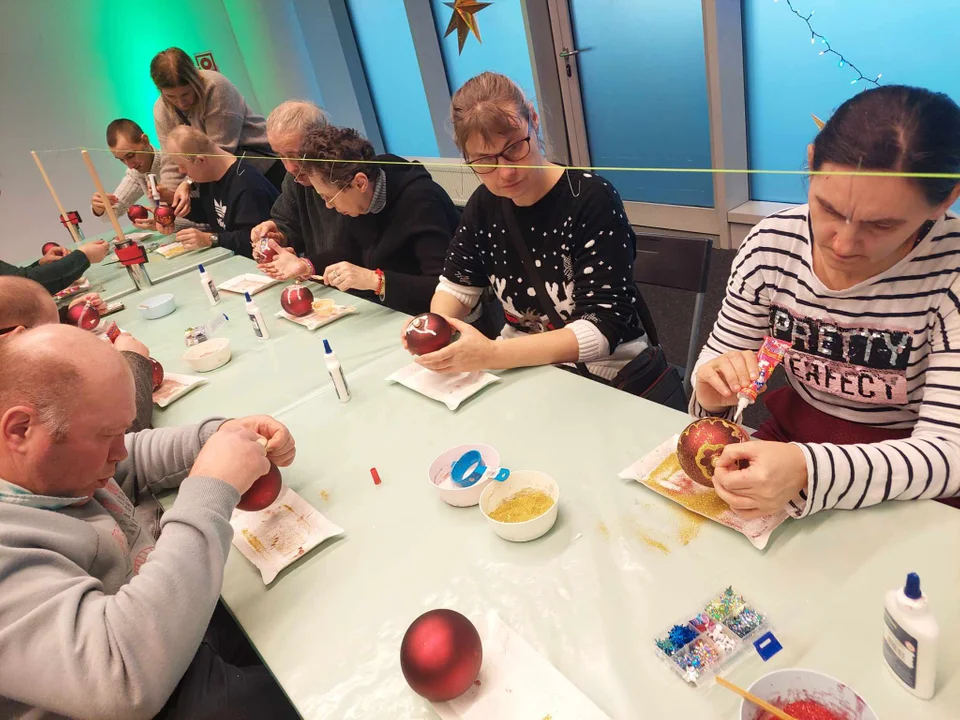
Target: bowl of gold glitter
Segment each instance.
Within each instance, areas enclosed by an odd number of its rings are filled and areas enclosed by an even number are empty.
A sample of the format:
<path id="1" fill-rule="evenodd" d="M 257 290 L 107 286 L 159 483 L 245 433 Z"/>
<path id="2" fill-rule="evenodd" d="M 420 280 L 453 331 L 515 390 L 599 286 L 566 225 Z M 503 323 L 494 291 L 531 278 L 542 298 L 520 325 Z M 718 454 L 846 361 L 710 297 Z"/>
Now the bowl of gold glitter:
<path id="1" fill-rule="evenodd" d="M 559 486 L 549 475 L 535 471 L 513 471 L 504 482 L 493 482 L 486 486 L 480 496 L 480 509 L 496 533 L 507 541 L 524 542 L 536 539 L 547 533 L 554 525 L 558 516 Z"/>

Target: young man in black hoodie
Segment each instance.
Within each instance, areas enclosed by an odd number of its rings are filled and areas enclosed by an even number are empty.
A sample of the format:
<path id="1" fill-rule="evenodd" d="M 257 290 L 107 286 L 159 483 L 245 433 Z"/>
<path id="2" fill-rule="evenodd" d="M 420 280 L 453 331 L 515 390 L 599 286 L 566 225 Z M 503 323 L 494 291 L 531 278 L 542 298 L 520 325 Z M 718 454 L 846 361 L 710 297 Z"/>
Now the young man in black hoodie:
<path id="1" fill-rule="evenodd" d="M 189 210 L 191 219 L 208 224 L 215 232 L 204 232 L 194 227 L 177 232 L 177 240 L 190 250 L 219 245 L 247 257 L 252 257 L 250 235 L 252 228 L 270 218 L 270 211 L 279 193 L 272 183 L 252 165 L 223 150 L 201 131 L 183 124 L 171 131 L 167 139 L 168 152 L 172 155 L 180 171 L 198 186 L 200 209 L 180 208 L 178 214 L 182 215 Z"/>
<path id="2" fill-rule="evenodd" d="M 449 244 L 459 222 L 459 213 L 448 195 L 419 163 L 411 163 L 395 155 L 376 155 L 371 144 L 353 129 L 328 126 L 307 132 L 298 155 L 303 159 L 302 169 L 325 204 L 343 215 L 341 241 L 344 256 L 332 262 L 329 257 L 315 257 L 308 251 L 302 259 L 292 251 L 273 244 L 278 253 L 274 261 L 260 265 L 272 277 L 284 278 L 320 274 L 326 284 L 381 303 L 395 310 L 412 314 L 426 312 L 442 271 Z"/>

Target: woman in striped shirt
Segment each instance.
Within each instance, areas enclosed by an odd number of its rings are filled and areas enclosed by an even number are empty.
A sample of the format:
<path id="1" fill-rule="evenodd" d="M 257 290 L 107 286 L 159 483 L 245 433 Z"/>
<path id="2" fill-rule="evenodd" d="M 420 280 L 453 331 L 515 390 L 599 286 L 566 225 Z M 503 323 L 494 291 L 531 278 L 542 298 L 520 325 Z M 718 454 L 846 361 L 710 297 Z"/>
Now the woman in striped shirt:
<path id="1" fill-rule="evenodd" d="M 770 393 L 765 402 L 773 417 L 754 435 L 758 441 L 724 449 L 714 480 L 718 494 L 746 518 L 786 508 L 798 518 L 829 508 L 856 509 L 888 500 L 955 497 L 960 491 L 960 220 L 947 210 L 960 196 L 958 178 L 853 175 L 858 171 L 947 174 L 960 173 L 960 107 L 945 95 L 917 88 L 891 86 L 868 90 L 843 103 L 808 149 L 809 166 L 817 173 L 809 181 L 808 204 L 767 217 L 747 236 L 734 262 L 722 309 L 696 365 L 692 414 L 731 417 L 738 391 L 757 376 L 756 352 L 767 335 L 793 343 L 783 362 L 789 386 Z"/>

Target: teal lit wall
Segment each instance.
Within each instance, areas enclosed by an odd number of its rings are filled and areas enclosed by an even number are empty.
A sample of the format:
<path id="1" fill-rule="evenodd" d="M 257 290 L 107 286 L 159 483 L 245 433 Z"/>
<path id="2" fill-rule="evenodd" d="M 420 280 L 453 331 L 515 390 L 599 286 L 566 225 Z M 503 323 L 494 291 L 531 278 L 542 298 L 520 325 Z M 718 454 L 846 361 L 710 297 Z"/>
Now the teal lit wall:
<path id="1" fill-rule="evenodd" d="M 363 63 L 364 72 L 374 105 L 382 138 L 387 151 L 398 155 L 436 157 L 439 153 L 403 0 L 347 0 L 351 22 Z"/>
<path id="2" fill-rule="evenodd" d="M 444 4 L 444 0 L 432 0 L 433 12 L 451 94 L 472 77 L 488 70 L 504 74 L 516 81 L 531 100 L 535 100 L 535 87 L 522 11 L 519 0 L 498 0 L 482 10 L 475 15 L 482 39 L 481 45 L 471 33 L 464 47 L 462 55 L 458 54 L 457 31 L 443 39 L 453 11 Z"/>
<path id="3" fill-rule="evenodd" d="M 711 168 L 708 107 L 701 0 L 633 0 L 617 3 L 594 0 L 571 0 L 571 11 L 579 57 L 578 65 L 591 161 L 593 166 Z M 713 206 L 712 178 L 709 174 L 614 172 L 602 171 L 626 200 L 696 206 Z"/>
<path id="4" fill-rule="evenodd" d="M 751 169 L 801 170 L 804 166 L 807 146 L 817 134 L 811 113 L 826 120 L 841 103 L 867 86 L 849 84 L 856 74 L 847 67 L 839 68 L 836 57 L 818 54 L 822 46 L 812 45 L 805 22 L 791 13 L 783 0 L 743 0 L 743 23 L 749 159 Z M 883 0 L 867 3 L 844 0 L 794 0 L 794 7 L 804 15 L 815 9 L 811 24 L 866 75 L 873 77 L 882 72 L 881 83 L 916 85 L 944 92 L 960 102 L 960 80 L 955 61 L 960 33 L 954 20 L 958 6 L 956 0 L 924 0 L 920 3 Z M 753 175 L 750 182 L 752 199 L 798 203 L 807 202 L 803 176 Z"/>

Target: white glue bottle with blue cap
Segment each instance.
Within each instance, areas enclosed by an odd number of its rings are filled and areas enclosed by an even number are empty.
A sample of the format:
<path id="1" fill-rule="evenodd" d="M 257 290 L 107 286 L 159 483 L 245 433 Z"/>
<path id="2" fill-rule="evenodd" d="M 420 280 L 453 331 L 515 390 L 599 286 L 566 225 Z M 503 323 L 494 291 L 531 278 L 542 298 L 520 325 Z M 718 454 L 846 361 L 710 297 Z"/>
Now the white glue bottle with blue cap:
<path id="1" fill-rule="evenodd" d="M 343 374 L 340 362 L 336 354 L 332 350 L 328 340 L 324 338 L 323 342 L 324 348 L 324 359 L 338 397 L 341 403 L 347 403 L 350 399 L 350 395 L 346 380 Z"/>
<path id="2" fill-rule="evenodd" d="M 200 277 L 200 281 L 208 300 L 212 306 L 218 305 L 221 300 L 219 292 L 211 276 L 205 270 L 203 265 L 199 263 L 198 268 Z"/>
<path id="3" fill-rule="evenodd" d="M 936 655 L 939 632 L 937 623 L 930 610 L 927 599 L 920 589 L 920 579 L 918 573 L 909 573 L 904 587 L 888 591 L 885 600 L 883 647 L 884 660 L 897 681 L 907 690 L 921 699 L 930 699 L 934 696 L 936 669 Z"/>
<path id="4" fill-rule="evenodd" d="M 270 335 L 266 324 L 259 308 L 253 301 L 249 292 L 245 292 L 245 308 L 256 336 L 261 339 L 268 339 Z"/>

